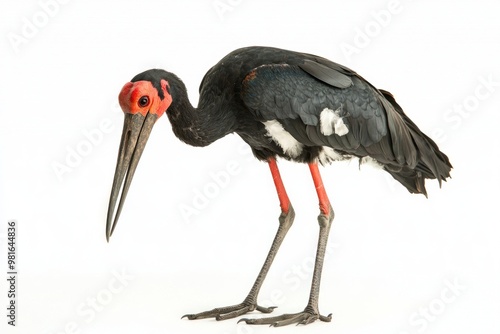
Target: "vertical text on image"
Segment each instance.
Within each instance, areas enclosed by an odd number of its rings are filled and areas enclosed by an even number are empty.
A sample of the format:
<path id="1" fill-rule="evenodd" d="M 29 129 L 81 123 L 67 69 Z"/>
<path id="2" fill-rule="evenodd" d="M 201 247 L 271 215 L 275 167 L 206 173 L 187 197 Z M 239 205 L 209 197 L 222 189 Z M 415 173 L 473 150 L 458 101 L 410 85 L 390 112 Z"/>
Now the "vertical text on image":
<path id="1" fill-rule="evenodd" d="M 17 300 L 18 288 L 17 284 L 18 278 L 18 265 L 17 252 L 18 248 L 17 241 L 17 221 L 12 220 L 7 222 L 7 280 L 7 294 L 8 302 L 6 310 L 7 310 L 7 323 L 11 326 L 16 326 L 17 316 Z"/>

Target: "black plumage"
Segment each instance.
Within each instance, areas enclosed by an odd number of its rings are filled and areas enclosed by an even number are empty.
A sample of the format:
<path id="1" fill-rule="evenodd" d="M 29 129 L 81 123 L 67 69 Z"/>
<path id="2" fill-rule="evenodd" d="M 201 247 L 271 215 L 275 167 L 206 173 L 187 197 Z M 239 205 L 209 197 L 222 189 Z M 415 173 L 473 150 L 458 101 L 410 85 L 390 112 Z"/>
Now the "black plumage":
<path id="1" fill-rule="evenodd" d="M 320 280 L 328 237 L 334 214 L 319 172 L 318 164 L 350 158 L 373 159 L 412 193 L 426 194 L 425 179 L 437 179 L 440 183 L 450 177 L 451 165 L 448 158 L 406 115 L 389 92 L 377 89 L 352 70 L 323 58 L 308 54 L 267 47 L 249 47 L 233 51 L 210 69 L 202 80 L 198 108 L 193 107 L 189 101 L 185 85 L 175 74 L 156 69 L 140 73 L 124 86 L 119 96 L 120 104 L 125 113 L 125 121 L 108 211 L 106 229 L 107 239 L 113 233 L 140 157 L 154 123 L 163 113 L 167 114 L 176 136 L 189 145 L 205 146 L 231 133 L 236 133 L 251 147 L 255 157 L 268 163 L 280 202 L 281 212 L 278 231 L 262 268 L 252 288 L 242 303 L 185 316 L 190 319 L 214 317 L 219 320 L 232 318 L 257 310 L 264 313 L 271 313 L 275 307 L 262 307 L 257 304 L 258 293 L 277 252 L 294 219 L 295 213 L 287 194 L 276 163 L 277 157 L 308 164 L 319 201 L 319 236 L 309 302 L 302 312 L 261 319 L 241 319 L 249 324 L 267 324 L 278 326 L 294 323 L 307 324 L 317 320 L 330 321 L 331 316 L 320 315 L 318 304 Z M 121 196 L 115 215 L 115 207 L 121 191 Z"/>
<path id="2" fill-rule="evenodd" d="M 206 73 L 200 87 L 200 111 L 192 110 L 194 119 L 185 121 L 189 123 L 201 118 L 200 131 L 204 132 L 202 141 L 194 141 L 177 132 L 179 138 L 193 145 L 207 144 L 228 133 L 234 132 L 240 135 L 252 148 L 255 156 L 262 161 L 277 156 L 300 162 L 311 162 L 317 160 L 324 146 L 332 148 L 345 157 L 371 157 L 381 164 L 393 177 L 404 185 L 410 192 L 426 194 L 424 182 L 425 178 L 444 180 L 450 176 L 451 165 L 447 156 L 438 149 L 437 145 L 416 126 L 406 115 L 389 92 L 378 90 L 355 72 L 344 66 L 314 55 L 267 47 L 250 47 L 233 51 Z M 305 145 L 300 156 L 290 156 L 270 138 L 261 122 L 275 120 L 298 141 Z M 350 131 L 345 135 L 324 135 L 320 128 L 320 113 L 326 108 L 337 111 Z M 213 118 L 222 122 L 212 122 Z M 175 110 L 174 105 L 169 109 Z"/>

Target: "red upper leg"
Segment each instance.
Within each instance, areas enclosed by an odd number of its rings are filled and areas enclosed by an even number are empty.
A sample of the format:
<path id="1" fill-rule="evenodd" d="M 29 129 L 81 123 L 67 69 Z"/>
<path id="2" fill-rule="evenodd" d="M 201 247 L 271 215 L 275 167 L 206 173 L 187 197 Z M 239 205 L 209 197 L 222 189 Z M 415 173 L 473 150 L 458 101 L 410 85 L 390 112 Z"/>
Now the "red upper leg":
<path id="1" fill-rule="evenodd" d="M 325 189 L 323 183 L 318 167 L 317 163 L 309 163 L 310 170 L 316 190 L 318 196 L 320 209 L 321 213 L 322 213 L 328 216 L 330 213 L 330 208 L 331 206 Z"/>
<path id="2" fill-rule="evenodd" d="M 290 205 L 290 201 L 287 194 L 282 180 L 280 174 L 275 158 L 269 158 L 268 162 L 271 172 L 276 189 L 280 203 L 281 210 L 286 214 L 289 212 Z"/>

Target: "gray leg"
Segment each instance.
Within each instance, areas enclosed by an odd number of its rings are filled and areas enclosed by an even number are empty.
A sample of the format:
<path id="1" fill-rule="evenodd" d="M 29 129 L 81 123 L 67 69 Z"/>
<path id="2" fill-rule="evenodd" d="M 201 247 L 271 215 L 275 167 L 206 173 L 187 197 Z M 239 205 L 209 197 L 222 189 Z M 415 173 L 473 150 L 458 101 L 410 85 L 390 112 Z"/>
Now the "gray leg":
<path id="1" fill-rule="evenodd" d="M 283 240 L 294 220 L 295 213 L 291 205 L 283 185 L 275 159 L 270 159 L 269 164 L 280 202 L 282 212 L 279 218 L 279 228 L 271 246 L 270 250 L 257 278 L 248 295 L 241 304 L 224 307 L 216 308 L 212 310 L 194 314 L 190 314 L 182 316 L 191 320 L 215 317 L 216 320 L 224 320 L 237 317 L 244 314 L 257 310 L 263 313 L 271 313 L 275 307 L 262 307 L 257 304 L 257 297 L 264 280 Z"/>
<path id="2" fill-rule="evenodd" d="M 318 320 L 327 322 L 331 321 L 331 314 L 327 316 L 320 315 L 318 304 L 321 276 L 328 237 L 332 222 L 334 218 L 334 213 L 329 201 L 320 176 L 317 164 L 310 163 L 309 165 L 319 199 L 320 213 L 318 220 L 320 228 L 315 264 L 312 281 L 309 301 L 304 311 L 292 314 L 285 314 L 273 317 L 256 319 L 250 319 L 246 318 L 239 320 L 251 324 L 264 324 L 277 327 L 292 324 L 308 324 Z"/>
<path id="3" fill-rule="evenodd" d="M 186 317 L 190 320 L 200 319 L 214 317 L 218 320 L 224 320 L 237 317 L 244 314 L 257 310 L 263 313 L 271 313 L 275 307 L 262 307 L 257 304 L 257 297 L 264 280 L 283 240 L 293 222 L 295 215 L 293 208 L 290 206 L 289 214 L 283 213 L 281 214 L 279 220 L 280 224 L 270 250 L 257 278 L 248 295 L 242 303 L 236 305 L 218 308 L 208 311 L 195 314 L 189 314 L 182 317 Z"/>
<path id="4" fill-rule="evenodd" d="M 310 294 L 309 301 L 304 311 L 297 313 L 289 314 L 285 314 L 278 316 L 266 318 L 254 319 L 244 318 L 239 320 L 247 323 L 248 324 L 261 324 L 270 325 L 275 327 L 288 325 L 293 323 L 298 324 L 308 324 L 318 320 L 329 322 L 331 321 L 331 314 L 324 316 L 319 313 L 318 302 L 322 269 L 329 232 L 334 216 L 332 208 L 330 210 L 330 214 L 327 216 L 321 213 L 318 219 L 320 227 L 318 244 Z"/>

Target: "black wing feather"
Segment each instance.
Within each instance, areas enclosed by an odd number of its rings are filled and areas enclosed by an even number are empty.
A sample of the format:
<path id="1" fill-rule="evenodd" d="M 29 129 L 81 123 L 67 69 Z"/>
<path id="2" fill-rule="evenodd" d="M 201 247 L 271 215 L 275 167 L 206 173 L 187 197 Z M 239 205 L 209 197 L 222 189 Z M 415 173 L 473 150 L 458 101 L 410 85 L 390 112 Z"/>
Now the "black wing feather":
<path id="1" fill-rule="evenodd" d="M 348 154 L 360 157 L 370 156 L 380 162 L 389 173 L 412 193 L 426 193 L 424 182 L 424 178 L 437 178 L 440 183 L 449 176 L 451 165 L 445 154 L 441 152 L 433 141 L 419 130 L 417 126 L 408 118 L 390 93 L 375 88 L 352 70 L 323 58 L 301 53 L 303 59 L 302 63 L 261 65 L 248 73 L 243 82 L 240 94 L 244 103 L 256 119 L 263 121 L 278 120 L 294 138 L 309 147 L 328 146 L 343 154 Z M 320 114 L 326 108 L 336 111 L 350 131 L 343 135 L 332 134 L 327 136 L 321 131 Z"/>
<path id="2" fill-rule="evenodd" d="M 313 76 L 317 79 L 330 85 L 334 87 L 341 88 L 346 88 L 352 86 L 352 82 L 351 78 L 347 75 L 342 73 L 336 69 L 326 66 L 308 59 L 306 59 L 303 64 L 300 64 L 299 67 L 306 72 Z"/>
<path id="3" fill-rule="evenodd" d="M 319 131 L 321 113 L 325 107 L 339 112 L 349 130 L 345 136 L 338 136 L 334 134 L 330 136 L 318 135 L 322 140 L 315 145 L 328 145 L 329 141 L 328 137 L 334 137 L 340 143 L 345 143 L 348 149 L 354 149 L 360 145 L 369 146 L 379 142 L 387 134 L 386 115 L 380 103 L 369 103 L 377 100 L 377 93 L 372 87 L 356 76 L 349 78 L 351 85 L 345 88 L 334 87 L 308 74 L 298 66 L 278 64 L 260 66 L 252 71 L 244 81 L 241 95 L 244 103 L 255 115 L 257 119 L 264 121 L 271 120 L 292 120 L 299 119 L 306 125 L 317 127 Z M 338 144 L 336 149 L 343 149 L 342 145 Z"/>

